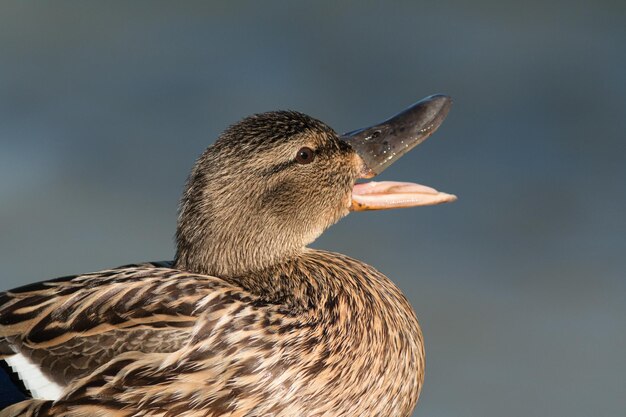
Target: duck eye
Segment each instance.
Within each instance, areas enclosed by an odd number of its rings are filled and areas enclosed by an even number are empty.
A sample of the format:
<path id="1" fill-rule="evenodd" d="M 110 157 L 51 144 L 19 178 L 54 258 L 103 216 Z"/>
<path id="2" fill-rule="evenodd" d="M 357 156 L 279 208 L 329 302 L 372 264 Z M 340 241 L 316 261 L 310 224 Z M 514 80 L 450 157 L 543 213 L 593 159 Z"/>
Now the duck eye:
<path id="1" fill-rule="evenodd" d="M 315 159 L 315 155 L 312 149 L 311 149 L 307 147 L 303 147 L 297 152 L 296 157 L 296 161 L 300 164 L 307 164 L 311 163 Z"/>

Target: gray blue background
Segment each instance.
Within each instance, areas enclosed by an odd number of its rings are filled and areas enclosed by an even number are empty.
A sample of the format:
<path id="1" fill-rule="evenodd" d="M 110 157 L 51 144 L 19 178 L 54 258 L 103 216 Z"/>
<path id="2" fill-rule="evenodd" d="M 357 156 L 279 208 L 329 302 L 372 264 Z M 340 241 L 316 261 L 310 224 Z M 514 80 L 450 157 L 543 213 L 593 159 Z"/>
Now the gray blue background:
<path id="1" fill-rule="evenodd" d="M 427 355 L 426 381 L 416 416 L 578 416 L 626 416 L 626 4 L 622 1 L 439 1 L 411 2 L 61 2 L 1 1 L 0 11 L 0 290 L 65 274 L 92 271 L 131 262 L 172 258 L 177 200 L 194 159 L 228 125 L 249 114 L 274 109 L 296 109 L 317 117 L 342 132 L 381 120 L 426 95 L 439 92 L 454 96 L 456 104 L 439 132 L 384 173 L 383 179 L 418 181 L 459 195 L 457 203 L 437 207 L 353 214 L 328 231 L 314 246 L 344 253 L 372 264 L 393 279 L 409 297 L 424 327 Z"/>

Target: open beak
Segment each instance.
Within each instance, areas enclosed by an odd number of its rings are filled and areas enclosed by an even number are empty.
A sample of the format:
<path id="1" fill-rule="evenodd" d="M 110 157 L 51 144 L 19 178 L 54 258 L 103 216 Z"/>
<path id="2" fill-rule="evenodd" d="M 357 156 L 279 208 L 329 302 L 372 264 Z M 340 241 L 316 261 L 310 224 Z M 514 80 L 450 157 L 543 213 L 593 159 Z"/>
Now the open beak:
<path id="1" fill-rule="evenodd" d="M 443 122 L 452 104 L 452 99 L 444 95 L 434 95 L 425 98 L 385 121 L 376 125 L 344 134 L 340 138 L 350 145 L 363 160 L 362 178 L 371 178 L 379 174 L 406 153 L 429 137 Z M 431 205 L 455 201 L 457 196 L 444 193 L 423 185 L 404 182 L 385 181 L 355 184 L 352 193 L 351 211 L 376 210 Z"/>

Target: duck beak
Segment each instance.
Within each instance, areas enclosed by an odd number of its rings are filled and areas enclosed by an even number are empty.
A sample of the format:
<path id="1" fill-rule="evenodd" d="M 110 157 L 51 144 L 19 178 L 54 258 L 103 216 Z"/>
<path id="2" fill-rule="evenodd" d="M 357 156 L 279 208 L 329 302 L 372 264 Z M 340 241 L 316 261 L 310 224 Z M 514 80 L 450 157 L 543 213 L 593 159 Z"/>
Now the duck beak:
<path id="1" fill-rule="evenodd" d="M 444 95 L 434 95 L 425 98 L 385 121 L 376 125 L 344 134 L 340 138 L 351 146 L 363 161 L 362 178 L 371 178 L 379 174 L 406 153 L 429 137 L 443 122 L 452 104 L 452 99 Z M 389 181 L 355 184 L 352 193 L 352 211 L 376 210 L 431 205 L 455 201 L 456 196 L 438 191 L 432 188 L 413 183 Z"/>

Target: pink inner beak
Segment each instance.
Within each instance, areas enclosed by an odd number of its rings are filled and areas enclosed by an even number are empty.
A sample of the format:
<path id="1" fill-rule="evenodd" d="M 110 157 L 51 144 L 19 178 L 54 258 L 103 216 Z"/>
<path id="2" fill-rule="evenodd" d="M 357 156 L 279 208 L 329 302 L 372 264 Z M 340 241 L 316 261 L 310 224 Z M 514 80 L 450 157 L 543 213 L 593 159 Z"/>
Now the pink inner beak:
<path id="1" fill-rule="evenodd" d="M 441 192 L 429 187 L 423 185 L 407 182 L 384 181 L 378 182 L 366 182 L 368 183 L 355 184 L 352 193 L 352 198 L 351 211 L 379 210 L 420 206 L 435 205 L 455 201 L 457 196 Z"/>

